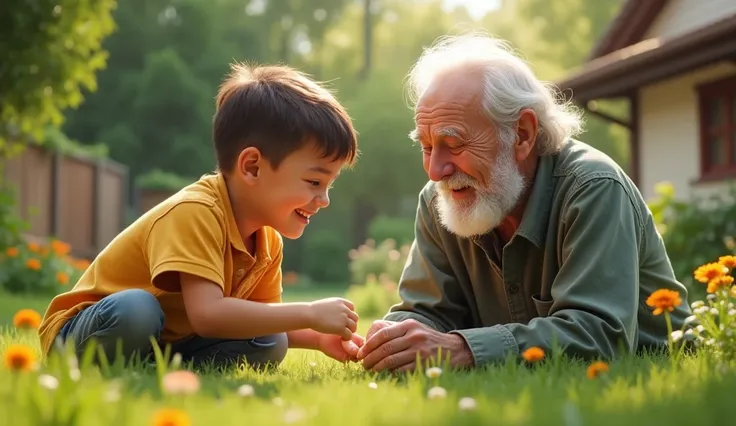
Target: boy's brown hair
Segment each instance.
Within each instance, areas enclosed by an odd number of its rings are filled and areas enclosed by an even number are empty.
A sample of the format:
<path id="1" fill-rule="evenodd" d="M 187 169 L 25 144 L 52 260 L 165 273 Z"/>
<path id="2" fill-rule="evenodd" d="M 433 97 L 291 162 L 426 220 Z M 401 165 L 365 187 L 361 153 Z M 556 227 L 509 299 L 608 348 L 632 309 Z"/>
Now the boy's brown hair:
<path id="1" fill-rule="evenodd" d="M 255 146 L 275 169 L 290 154 L 310 141 L 315 143 L 325 157 L 344 161 L 349 165 L 353 164 L 358 154 L 357 143 L 357 134 L 345 109 L 330 92 L 302 73 L 288 66 L 258 66 L 243 64 L 233 64 L 231 72 L 220 87 L 216 100 L 216 111 L 213 122 L 213 139 L 219 169 L 225 173 L 232 170 L 241 151 L 248 146 Z"/>

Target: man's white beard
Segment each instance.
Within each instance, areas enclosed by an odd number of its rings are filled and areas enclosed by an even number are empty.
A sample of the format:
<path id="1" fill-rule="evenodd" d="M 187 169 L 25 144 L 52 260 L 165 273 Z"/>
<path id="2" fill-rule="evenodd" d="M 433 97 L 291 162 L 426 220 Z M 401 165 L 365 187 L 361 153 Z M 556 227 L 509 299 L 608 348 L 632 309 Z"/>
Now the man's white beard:
<path id="1" fill-rule="evenodd" d="M 514 161 L 512 149 L 506 148 L 501 151 L 491 169 L 489 187 L 484 187 L 478 182 L 466 174 L 458 171 L 451 176 L 437 183 L 438 196 L 436 204 L 441 224 L 451 232 L 462 237 L 471 237 L 486 234 L 499 225 L 515 206 L 525 188 L 525 181 Z M 452 199 L 452 188 L 461 188 L 469 185 L 474 191 L 474 195 L 470 201 Z"/>

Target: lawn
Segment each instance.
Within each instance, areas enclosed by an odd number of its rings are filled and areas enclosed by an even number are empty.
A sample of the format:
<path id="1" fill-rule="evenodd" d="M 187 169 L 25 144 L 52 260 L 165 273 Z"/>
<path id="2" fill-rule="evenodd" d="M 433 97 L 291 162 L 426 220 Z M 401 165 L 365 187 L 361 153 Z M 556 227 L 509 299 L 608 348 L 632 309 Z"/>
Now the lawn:
<path id="1" fill-rule="evenodd" d="M 591 380 L 586 375 L 586 366 L 553 358 L 532 367 L 511 363 L 470 372 L 451 372 L 445 369 L 438 379 L 430 379 L 422 373 L 407 377 L 376 376 L 363 371 L 358 364 L 342 365 L 314 352 L 293 350 L 277 371 L 260 373 L 245 369 L 234 369 L 225 373 L 200 372 L 201 389 L 192 395 L 169 395 L 160 390 L 155 369 L 142 367 L 126 370 L 116 366 L 105 369 L 82 366 L 79 376 L 72 373 L 66 363 L 56 362 L 31 373 L 16 374 L 3 369 L 0 373 L 0 424 L 25 425 L 114 425 L 133 424 L 188 425 L 295 424 L 328 425 L 429 425 L 450 423 L 488 425 L 604 425 L 639 424 L 696 425 L 723 424 L 718 418 L 730 418 L 736 379 L 733 366 L 713 365 L 706 357 L 685 359 L 673 369 L 668 360 L 657 358 L 622 359 L 611 364 L 609 372 Z M 0 319 L 3 329 L 0 335 L 0 351 L 4 352 L 11 343 L 24 343 L 38 349 L 35 333 L 15 329 L 9 324 L 15 310 L 30 307 L 43 313 L 46 301 L 0 295 Z M 334 291 L 320 292 L 294 292 L 286 298 L 305 300 L 334 295 Z M 177 409 L 168 418 L 171 422 L 154 422 L 161 409 Z M 253 395 L 240 395 L 238 391 L 244 384 L 252 387 Z M 55 391 L 47 388 L 53 380 L 45 375 L 56 377 L 59 384 Z M 430 390 L 435 385 L 447 390 L 445 396 Z M 371 321 L 363 318 L 360 327 L 365 330 Z"/>

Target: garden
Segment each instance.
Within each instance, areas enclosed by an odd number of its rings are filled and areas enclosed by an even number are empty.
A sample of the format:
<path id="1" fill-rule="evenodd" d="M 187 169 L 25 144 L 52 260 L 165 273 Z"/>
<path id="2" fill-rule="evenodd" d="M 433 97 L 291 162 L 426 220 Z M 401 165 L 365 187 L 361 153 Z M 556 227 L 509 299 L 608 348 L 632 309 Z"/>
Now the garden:
<path id="1" fill-rule="evenodd" d="M 683 330 L 672 330 L 667 352 L 611 360 L 576 360 L 530 347 L 520 358 L 470 371 L 452 371 L 437 357 L 409 375 L 373 374 L 356 363 L 340 364 L 319 353 L 303 350 L 291 350 L 283 364 L 274 370 L 256 371 L 243 365 L 225 371 L 191 368 L 171 353 L 157 347 L 155 364 L 91 364 L 92 347 L 81 359 L 69 354 L 40 358 L 37 329 L 47 303 L 53 295 L 65 290 L 90 265 L 87 260 L 69 257 L 70 245 L 52 238 L 45 243 L 18 241 L 4 249 L 1 260 L 0 347 L 4 367 L 0 371 L 0 406 L 4 424 L 23 425 L 149 424 L 163 426 L 206 424 L 335 424 L 464 424 L 567 425 L 666 422 L 670 424 L 712 424 L 730 413 L 732 390 L 736 385 L 736 289 L 733 285 L 736 257 L 729 239 L 716 245 L 710 257 L 692 269 L 685 280 L 696 295 L 685 301 L 680 294 L 664 290 L 654 293 L 646 302 L 652 313 L 669 325 L 669 311 L 683 303 L 690 303 L 693 311 Z M 397 285 L 409 246 L 387 238 L 377 242 L 371 239 L 349 252 L 350 287 L 322 286 L 292 271 L 284 274 L 285 300 L 307 300 L 341 294 L 352 300 L 361 316 L 359 327 L 362 333 L 398 299 Z M 670 226 L 662 231 L 667 241 L 701 215 L 687 215 L 692 207 L 676 203 L 665 185 L 651 211 Z"/>

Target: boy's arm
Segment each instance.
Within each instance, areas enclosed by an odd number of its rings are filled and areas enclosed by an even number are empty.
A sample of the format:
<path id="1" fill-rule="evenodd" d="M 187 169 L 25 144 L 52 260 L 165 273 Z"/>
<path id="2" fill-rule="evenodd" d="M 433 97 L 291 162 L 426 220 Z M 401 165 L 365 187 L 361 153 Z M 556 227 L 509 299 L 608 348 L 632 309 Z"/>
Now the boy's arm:
<path id="1" fill-rule="evenodd" d="M 266 335 L 305 329 L 313 329 L 318 332 L 337 335 L 348 341 L 356 329 L 358 318 L 350 301 L 338 298 L 325 299 L 307 303 L 261 303 L 224 296 L 221 288 L 216 284 L 196 275 L 180 273 L 180 283 L 187 316 L 196 334 L 205 337 L 214 337 L 226 339 L 247 339 Z M 314 344 L 314 337 L 310 337 L 307 332 L 289 334 L 290 340 L 293 336 L 297 339 L 293 344 L 310 345 Z"/>

